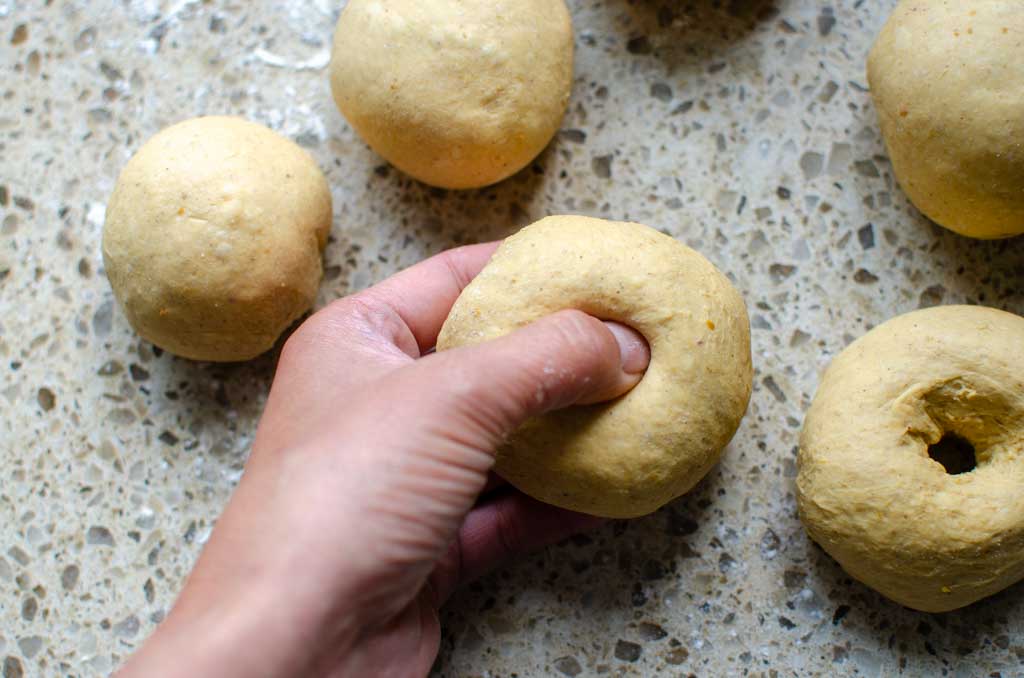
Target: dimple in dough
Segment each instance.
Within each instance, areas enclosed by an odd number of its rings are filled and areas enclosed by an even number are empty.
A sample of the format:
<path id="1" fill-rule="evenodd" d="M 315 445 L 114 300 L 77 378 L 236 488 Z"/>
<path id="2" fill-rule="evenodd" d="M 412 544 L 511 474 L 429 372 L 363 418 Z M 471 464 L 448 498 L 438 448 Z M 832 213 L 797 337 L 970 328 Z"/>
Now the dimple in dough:
<path id="1" fill-rule="evenodd" d="M 427 184 L 454 189 L 481 187 L 504 180 L 527 165 L 541 152 L 558 130 L 569 100 L 573 76 L 573 37 L 570 15 L 563 0 L 349 0 L 336 27 L 330 71 L 332 90 L 337 106 L 364 141 L 396 167 Z"/>
<path id="2" fill-rule="evenodd" d="M 850 575 L 905 606 L 935 613 L 962 607 L 1005 588 L 1024 576 L 1024 318 L 991 308 L 951 305 L 913 312 L 888 321 L 854 342 L 834 360 L 824 377 L 808 413 L 801 436 L 797 486 L 800 515 L 811 537 L 839 562 Z M 954 476 L 929 456 L 929 448 L 950 433 L 974 445 L 977 468 Z"/>
<path id="3" fill-rule="evenodd" d="M 752 384 L 749 320 L 743 300 L 729 280 L 701 255 L 672 238 L 646 226 L 575 216 L 546 217 L 506 240 L 480 274 L 461 293 L 437 339 L 439 351 L 495 339 L 551 313 L 570 308 L 633 327 L 647 339 L 651 352 L 650 365 L 638 386 L 611 403 L 568 408 L 533 419 L 516 431 L 497 454 L 496 471 L 519 489 L 540 500 L 572 510 L 606 517 L 623 518 L 645 515 L 689 490 L 710 470 L 737 429 L 748 405 Z"/>
<path id="4" fill-rule="evenodd" d="M 143 337 L 169 352 L 200 361 L 236 361 L 250 359 L 270 349 L 283 331 L 313 304 L 322 274 L 321 254 L 331 226 L 332 203 L 327 181 L 311 156 L 291 141 L 258 124 L 231 117 L 201 117 L 173 125 L 154 136 L 126 163 L 109 202 L 103 237 L 103 254 L 106 272 L 118 300 L 133 327 Z"/>
<path id="5" fill-rule="evenodd" d="M 962 235 L 987 239 L 1008 237 L 1024 233 L 1024 7 L 1019 0 L 983 0 L 975 3 L 958 0 L 902 0 L 893 13 L 875 43 L 868 60 L 868 78 L 896 178 L 913 203 L 931 220 Z"/>

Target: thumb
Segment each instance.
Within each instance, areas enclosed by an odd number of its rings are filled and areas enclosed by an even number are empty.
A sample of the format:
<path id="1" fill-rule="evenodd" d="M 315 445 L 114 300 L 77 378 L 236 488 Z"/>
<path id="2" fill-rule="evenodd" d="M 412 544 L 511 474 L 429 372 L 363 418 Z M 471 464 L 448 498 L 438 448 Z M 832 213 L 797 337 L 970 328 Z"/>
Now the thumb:
<path id="1" fill-rule="evenodd" d="M 479 443 L 483 447 L 493 447 L 530 417 L 571 405 L 596 403 L 623 395 L 639 382 L 650 360 L 648 344 L 635 330 L 616 323 L 604 322 L 579 311 L 568 310 L 551 315 L 506 336 L 486 343 L 448 350 L 419 362 L 418 367 L 429 372 L 434 394 L 448 413 L 447 419 L 467 433 L 474 432 L 484 437 Z"/>

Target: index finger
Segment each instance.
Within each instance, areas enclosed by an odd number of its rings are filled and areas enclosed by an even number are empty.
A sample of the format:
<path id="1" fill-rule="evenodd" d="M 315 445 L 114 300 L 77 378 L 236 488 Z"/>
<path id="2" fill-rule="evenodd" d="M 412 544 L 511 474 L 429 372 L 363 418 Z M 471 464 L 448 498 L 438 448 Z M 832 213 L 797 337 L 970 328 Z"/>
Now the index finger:
<path id="1" fill-rule="evenodd" d="M 438 334 L 454 303 L 463 290 L 488 262 L 500 243 L 491 242 L 466 246 L 445 251 L 407 269 L 368 289 L 359 295 L 391 308 L 403 321 L 415 338 L 421 353 L 435 346 Z"/>

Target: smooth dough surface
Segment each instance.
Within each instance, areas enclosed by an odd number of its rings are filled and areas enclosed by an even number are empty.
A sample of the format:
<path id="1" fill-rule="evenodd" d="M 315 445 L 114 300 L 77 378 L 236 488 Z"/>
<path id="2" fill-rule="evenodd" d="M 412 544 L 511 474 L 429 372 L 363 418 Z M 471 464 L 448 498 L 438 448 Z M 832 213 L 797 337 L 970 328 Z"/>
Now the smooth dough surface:
<path id="1" fill-rule="evenodd" d="M 503 180 L 526 166 L 543 150 L 558 129 L 569 100 L 573 77 L 573 37 L 569 12 L 563 0 L 350 0 L 340 17 L 335 34 L 330 74 L 335 103 L 358 134 L 381 156 L 416 179 L 442 188 L 461 189 L 485 186 Z"/>
<path id="2" fill-rule="evenodd" d="M 989 239 L 1024 234 L 1024 7 L 1020 0 L 902 0 L 888 20 L 869 56 L 868 77 L 896 178 L 913 203 L 931 220 L 965 236 Z"/>
<path id="3" fill-rule="evenodd" d="M 321 254 L 331 225 L 331 195 L 325 179 L 312 157 L 294 143 L 260 125 L 232 117 L 201 117 L 173 125 L 154 136 L 133 156 L 122 171 L 108 205 L 103 238 L 104 265 L 115 295 L 138 334 L 171 353 L 196 360 L 231 361 L 250 359 L 270 349 L 282 332 L 313 304 L 322 274 Z"/>
<path id="4" fill-rule="evenodd" d="M 751 396 L 752 376 L 749 321 L 742 298 L 726 277 L 704 257 L 670 237 L 646 226 L 574 216 L 546 217 L 504 241 L 484 270 L 468 285 L 452 309 L 438 340 L 439 351 L 494 339 L 561 309 L 573 309 L 631 326 L 647 339 L 652 354 L 648 370 L 639 384 L 626 395 L 609 403 L 569 408 L 533 419 L 517 431 L 498 453 L 496 471 L 521 490 L 550 504 L 594 515 L 622 518 L 647 514 L 689 490 L 712 468 L 739 425 Z"/>
<path id="5" fill-rule="evenodd" d="M 934 613 L 959 608 L 1001 590 L 1024 576 L 1024 317 L 983 307 L 947 306 L 912 312 L 883 324 L 850 345 L 829 367 L 808 413 L 801 438 L 797 487 L 800 515 L 810 535 L 855 578 L 905 606 Z M 954 476 L 929 456 L 929 448 L 951 433 L 973 444 L 978 467 Z"/>

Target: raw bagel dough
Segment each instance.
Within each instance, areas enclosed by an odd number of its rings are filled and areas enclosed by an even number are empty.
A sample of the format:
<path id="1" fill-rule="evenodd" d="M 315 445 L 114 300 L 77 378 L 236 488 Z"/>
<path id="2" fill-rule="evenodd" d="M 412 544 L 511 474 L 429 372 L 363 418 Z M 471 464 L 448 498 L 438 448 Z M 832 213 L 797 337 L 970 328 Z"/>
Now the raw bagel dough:
<path id="1" fill-rule="evenodd" d="M 331 196 L 325 178 L 311 156 L 295 144 L 261 125 L 230 117 L 203 117 L 176 124 L 157 134 L 134 155 L 122 171 L 108 206 L 103 238 L 104 265 L 115 294 L 135 330 L 146 339 L 175 354 L 196 360 L 235 361 L 252 358 L 271 348 L 280 334 L 313 304 L 322 274 L 321 255 L 331 224 Z"/>
<path id="2" fill-rule="evenodd" d="M 496 470 L 516 487 L 538 499 L 562 507 L 599 516 L 623 518 L 647 514 L 690 489 L 710 470 L 735 432 L 745 412 L 752 386 L 749 321 L 742 297 L 729 281 L 704 257 L 670 237 L 646 226 L 574 216 L 547 217 L 506 240 L 456 302 L 437 340 L 440 350 L 491 340 L 557 311 L 572 308 L 633 327 L 647 339 L 651 352 L 650 365 L 641 382 L 625 396 L 610 403 L 569 408 L 530 421 L 514 434 L 498 455 Z"/>
<path id="3" fill-rule="evenodd" d="M 949 306 L 913 312 L 883 324 L 849 346 L 829 367 L 807 416 L 801 439 L 797 487 L 800 515 L 810 535 L 855 578 L 905 606 L 931 612 L 950 611 L 996 592 L 1024 578 L 1024 318 L 990 308 Z M 974 444 L 977 466 L 973 471 L 951 476 L 927 451 L 948 433 Z"/>
<path id="4" fill-rule="evenodd" d="M 426 183 L 444 188 L 461 189 L 485 186 L 502 180 L 526 166 L 543 150 L 558 129 L 569 100 L 573 76 L 573 37 L 569 12 L 563 0 L 350 0 L 340 17 L 335 34 L 330 76 L 335 102 L 356 132 L 379 154 L 405 172 Z"/>
<path id="5" fill-rule="evenodd" d="M 991 239 L 1024 234 L 1024 7 L 1020 0 L 984 0 L 976 3 L 956 0 L 902 0 L 887 22 L 869 56 L 868 77 L 896 177 L 914 205 L 935 222 L 966 236 Z"/>

